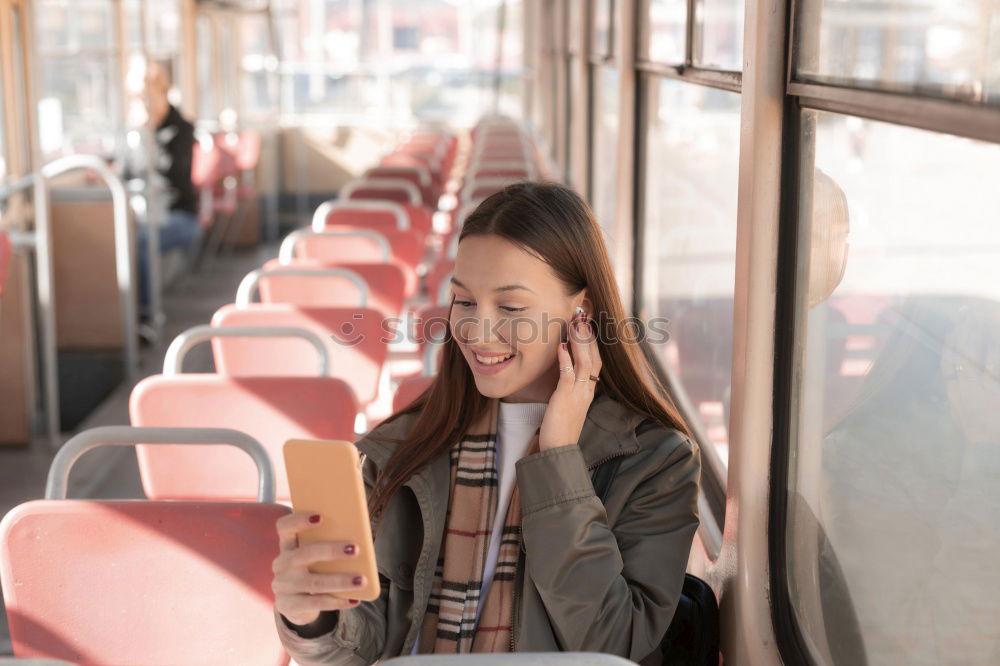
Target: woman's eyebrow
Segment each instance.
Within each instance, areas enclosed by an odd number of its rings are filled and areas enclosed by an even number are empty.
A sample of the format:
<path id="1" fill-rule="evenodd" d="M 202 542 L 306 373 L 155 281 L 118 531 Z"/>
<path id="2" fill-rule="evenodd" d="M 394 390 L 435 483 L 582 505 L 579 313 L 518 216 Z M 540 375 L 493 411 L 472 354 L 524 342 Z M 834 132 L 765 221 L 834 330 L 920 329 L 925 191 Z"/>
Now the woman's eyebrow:
<path id="1" fill-rule="evenodd" d="M 517 284 L 508 284 L 495 288 L 494 291 L 499 292 L 515 290 L 520 289 L 535 293 L 535 291 L 523 285 Z M 451 282 L 456 285 L 464 289 L 468 289 L 463 283 L 451 276 Z"/>

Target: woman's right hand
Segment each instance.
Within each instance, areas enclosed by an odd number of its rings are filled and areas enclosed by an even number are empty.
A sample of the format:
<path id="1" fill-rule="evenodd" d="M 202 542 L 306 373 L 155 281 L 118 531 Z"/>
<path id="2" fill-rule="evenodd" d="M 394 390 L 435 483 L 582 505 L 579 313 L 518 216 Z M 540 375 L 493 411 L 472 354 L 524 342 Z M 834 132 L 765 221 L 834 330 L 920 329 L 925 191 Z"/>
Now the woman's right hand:
<path id="1" fill-rule="evenodd" d="M 299 546 L 298 533 L 318 525 L 319 515 L 304 513 L 292 513 L 279 518 L 276 523 L 280 544 L 280 552 L 273 562 L 274 577 L 272 586 L 275 596 L 275 607 L 289 622 L 299 625 L 308 624 L 318 619 L 320 612 L 338 610 L 356 607 L 360 602 L 355 599 L 345 599 L 334 597 L 329 593 L 345 593 L 362 588 L 366 582 L 361 574 L 330 573 L 311 573 L 308 568 L 312 564 L 333 560 L 354 558 L 357 553 L 357 545 L 346 542 L 321 542 Z"/>

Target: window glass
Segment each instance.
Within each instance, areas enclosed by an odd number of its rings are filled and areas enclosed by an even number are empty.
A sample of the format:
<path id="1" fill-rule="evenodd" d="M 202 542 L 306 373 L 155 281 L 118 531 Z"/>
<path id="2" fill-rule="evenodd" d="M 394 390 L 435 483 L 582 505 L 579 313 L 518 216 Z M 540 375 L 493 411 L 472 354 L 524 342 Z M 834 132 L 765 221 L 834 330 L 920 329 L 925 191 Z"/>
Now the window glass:
<path id="1" fill-rule="evenodd" d="M 38 120 L 40 145 L 45 160 L 59 155 L 80 152 L 110 156 L 115 154 L 122 123 L 124 100 L 122 95 L 120 69 L 116 52 L 118 41 L 115 16 L 110 0 L 85 0 L 70 2 L 66 0 L 39 0 L 35 5 L 35 21 L 39 42 L 40 94 L 38 104 Z"/>
<path id="2" fill-rule="evenodd" d="M 613 0 L 593 0 L 593 53 L 597 56 L 606 56 L 611 55 L 613 20 Z"/>
<path id="3" fill-rule="evenodd" d="M 499 78 L 498 111 L 518 118 L 523 115 L 524 68 L 523 63 L 524 0 L 461 2 L 445 0 L 366 2 L 348 0 L 302 3 L 295 0 L 274 0 L 273 5 L 280 38 L 280 70 L 284 113 L 311 117 L 327 128 L 332 121 L 362 125 L 395 126 L 422 121 L 472 125 L 484 112 L 494 110 L 495 84 Z M 501 7 L 505 9 L 502 45 L 498 45 L 498 31 Z"/>
<path id="4" fill-rule="evenodd" d="M 241 17 L 239 25 L 242 50 L 240 63 L 242 83 L 242 100 L 245 113 L 251 116 L 269 115 L 278 108 L 276 71 L 278 62 L 270 38 L 269 24 L 266 16 L 262 14 L 250 14 Z"/>
<path id="5" fill-rule="evenodd" d="M 670 370 L 694 413 L 689 415 L 716 448 L 723 463 L 728 460 L 728 419 L 731 378 L 740 120 L 740 98 L 738 94 L 669 79 L 649 78 L 646 87 L 648 128 L 644 161 L 644 238 L 642 263 L 643 317 L 651 325 L 657 323 L 660 333 L 650 328 L 649 340 L 659 361 Z"/>
<path id="6" fill-rule="evenodd" d="M 852 85 L 959 98 L 970 102 L 1000 105 L 1000 3 L 980 0 L 951 0 L 945 3 L 926 0 L 902 0 L 874 5 L 864 0 L 804 0 L 799 11 L 796 34 L 797 78 L 818 82 Z"/>
<path id="7" fill-rule="evenodd" d="M 8 159 L 6 139 L 6 120 L 8 111 L 6 107 L 12 100 L 5 93 L 3 73 L 3 67 L 0 67 L 0 93 L 4 93 L 0 99 L 0 184 L 6 179 L 8 172 Z M 5 52 L 0 54 L 6 57 Z M 1 45 L 0 48 L 5 48 Z"/>
<path id="8" fill-rule="evenodd" d="M 36 27 L 39 48 L 43 51 L 76 51 L 82 49 L 107 49 L 113 45 L 115 34 L 115 18 L 113 3 L 109 0 L 36 0 Z"/>
<path id="9" fill-rule="evenodd" d="M 803 163 L 811 165 L 800 183 L 806 281 L 799 317 L 802 353 L 797 363 L 788 516 L 788 580 L 792 602 L 808 642 L 818 647 L 820 663 L 995 664 L 1000 651 L 1000 571 L 995 562 L 1000 533 L 1000 297 L 999 146 L 841 115 L 808 111 L 804 114 Z"/>
<path id="10" fill-rule="evenodd" d="M 614 230 L 616 201 L 616 169 L 619 134 L 619 77 L 617 69 L 613 67 L 594 68 L 593 74 L 595 78 L 593 93 L 592 142 L 593 150 L 591 166 L 591 202 L 595 215 L 605 234 L 605 238 L 613 257 Z"/>
<path id="11" fill-rule="evenodd" d="M 580 54 L 581 50 L 582 32 L 583 27 L 582 22 L 583 17 L 582 10 L 584 4 L 584 0 L 564 0 L 567 6 L 568 16 L 567 22 L 569 31 L 568 40 L 569 51 L 574 54 Z"/>
<path id="12" fill-rule="evenodd" d="M 198 85 L 198 118 L 202 120 L 216 121 L 221 110 L 221 102 L 218 98 L 218 87 L 215 82 L 214 69 L 216 43 L 212 21 L 207 15 L 200 15 L 197 20 L 196 31 L 198 43 L 196 47 L 196 62 Z"/>
<path id="13" fill-rule="evenodd" d="M 640 51 L 644 59 L 671 64 L 683 64 L 685 59 L 687 12 L 687 0 L 644 0 L 645 7 L 644 15 L 648 18 L 643 32 L 644 42 Z"/>
<path id="14" fill-rule="evenodd" d="M 744 0 L 703 0 L 697 5 L 693 54 L 693 60 L 697 66 L 714 69 L 737 71 L 742 71 L 743 32 L 744 26 Z"/>

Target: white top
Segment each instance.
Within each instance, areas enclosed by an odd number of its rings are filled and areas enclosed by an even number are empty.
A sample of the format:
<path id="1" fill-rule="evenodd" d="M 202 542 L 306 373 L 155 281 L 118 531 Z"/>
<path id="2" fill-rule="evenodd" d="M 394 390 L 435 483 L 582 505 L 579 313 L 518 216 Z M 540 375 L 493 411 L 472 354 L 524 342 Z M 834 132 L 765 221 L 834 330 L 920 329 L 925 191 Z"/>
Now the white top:
<path id="1" fill-rule="evenodd" d="M 495 572 L 501 539 L 501 535 L 516 479 L 516 462 L 524 456 L 535 432 L 542 422 L 548 403 L 509 403 L 501 401 L 498 415 L 497 434 L 497 455 L 496 460 L 498 480 L 497 500 L 497 508 L 485 563 L 476 620 L 477 626 L 487 593 Z M 419 636 L 413 647 L 411 654 L 416 654 L 419 643 Z"/>

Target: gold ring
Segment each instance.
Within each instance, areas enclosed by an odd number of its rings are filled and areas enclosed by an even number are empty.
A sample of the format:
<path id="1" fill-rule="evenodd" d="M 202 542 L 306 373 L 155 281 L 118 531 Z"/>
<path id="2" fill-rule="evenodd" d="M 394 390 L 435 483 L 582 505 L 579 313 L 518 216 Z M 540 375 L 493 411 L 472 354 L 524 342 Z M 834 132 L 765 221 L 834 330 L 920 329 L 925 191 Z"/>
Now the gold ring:
<path id="1" fill-rule="evenodd" d="M 576 381 L 579 382 L 589 382 L 590 380 L 589 378 L 579 379 L 581 378 L 576 378 Z"/>
<path id="2" fill-rule="evenodd" d="M 598 376 L 590 375 L 589 379 L 595 382 L 599 382 L 600 380 L 600 378 Z"/>
<path id="3" fill-rule="evenodd" d="M 571 366 L 566 366 L 559 369 L 563 372 L 568 372 L 573 370 L 573 367 Z"/>

